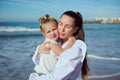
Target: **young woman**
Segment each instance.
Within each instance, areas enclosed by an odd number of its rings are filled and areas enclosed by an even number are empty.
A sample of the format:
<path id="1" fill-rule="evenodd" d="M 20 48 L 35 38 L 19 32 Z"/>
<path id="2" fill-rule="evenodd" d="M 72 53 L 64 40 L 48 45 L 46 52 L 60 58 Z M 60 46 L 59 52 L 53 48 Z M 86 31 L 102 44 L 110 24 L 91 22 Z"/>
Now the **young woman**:
<path id="1" fill-rule="evenodd" d="M 40 76 L 35 73 L 31 74 L 35 77 L 33 80 L 80 80 L 82 77 L 82 80 L 88 80 L 88 74 L 89 68 L 88 68 L 86 56 L 87 48 L 84 37 L 83 24 L 82 16 L 77 11 L 77 13 L 73 11 L 67 11 L 63 13 L 61 17 L 58 25 L 58 29 L 59 31 L 60 37 L 63 41 L 63 43 L 62 48 L 63 48 L 68 44 L 67 39 L 68 41 L 69 37 L 73 36 L 77 39 L 76 40 L 73 46 L 69 49 L 65 51 L 60 54 L 57 62 L 55 66 L 55 67 L 51 73 L 44 75 L 42 75 Z M 49 51 L 49 49 L 47 48 L 44 47 L 46 46 L 41 46 L 41 51 Z"/>

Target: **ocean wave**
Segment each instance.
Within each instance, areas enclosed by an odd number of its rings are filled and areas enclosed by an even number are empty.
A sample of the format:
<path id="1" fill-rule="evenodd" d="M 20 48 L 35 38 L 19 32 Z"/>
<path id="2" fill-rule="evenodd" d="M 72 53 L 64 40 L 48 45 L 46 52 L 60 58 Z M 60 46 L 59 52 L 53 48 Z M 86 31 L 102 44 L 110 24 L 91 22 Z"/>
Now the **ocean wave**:
<path id="1" fill-rule="evenodd" d="M 44 36 L 41 34 L 0 34 L 0 37 L 28 37 L 37 36 L 41 36 L 39 37 L 43 36 L 42 37 Z"/>
<path id="2" fill-rule="evenodd" d="M 94 55 L 88 55 L 89 58 L 99 59 L 110 60 L 120 60 L 120 58 L 114 57 L 105 57 Z"/>
<path id="3" fill-rule="evenodd" d="M 36 32 L 40 31 L 39 28 L 32 28 L 20 27 L 0 27 L 0 32 Z"/>

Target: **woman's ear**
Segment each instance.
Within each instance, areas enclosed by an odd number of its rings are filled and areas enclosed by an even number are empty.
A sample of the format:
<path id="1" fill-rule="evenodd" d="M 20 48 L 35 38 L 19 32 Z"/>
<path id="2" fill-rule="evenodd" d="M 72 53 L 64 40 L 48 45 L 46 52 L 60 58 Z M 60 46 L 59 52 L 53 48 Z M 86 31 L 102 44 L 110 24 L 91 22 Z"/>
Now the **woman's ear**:
<path id="1" fill-rule="evenodd" d="M 75 28 L 73 33 L 77 33 L 76 32 L 78 29 L 78 27 Z"/>

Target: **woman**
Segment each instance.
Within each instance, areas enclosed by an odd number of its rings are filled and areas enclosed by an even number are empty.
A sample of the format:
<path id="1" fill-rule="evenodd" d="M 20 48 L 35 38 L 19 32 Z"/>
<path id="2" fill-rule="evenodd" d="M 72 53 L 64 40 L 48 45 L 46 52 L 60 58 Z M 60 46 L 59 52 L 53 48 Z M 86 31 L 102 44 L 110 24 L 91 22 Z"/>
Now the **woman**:
<path id="1" fill-rule="evenodd" d="M 63 41 L 62 49 L 63 48 L 67 45 L 67 41 L 69 38 L 69 37 L 73 36 L 77 39 L 76 40 L 73 46 L 69 49 L 61 53 L 63 54 L 59 55 L 58 60 L 53 71 L 50 73 L 46 75 L 42 75 L 40 76 L 35 73 L 34 73 L 29 77 L 33 76 L 36 78 L 33 80 L 80 80 L 80 73 L 81 75 L 83 80 L 88 80 L 88 71 L 89 71 L 87 63 L 86 54 L 87 56 L 86 51 L 87 49 L 84 38 L 83 23 L 82 17 L 78 12 L 76 13 L 72 11 L 67 11 L 63 13 L 61 17 L 58 25 L 58 29 L 60 34 L 60 37 Z M 40 51 L 46 51 L 50 49 L 45 48 L 44 44 L 45 44 L 44 42 L 42 47 L 41 45 Z M 58 50 L 54 48 L 54 50 L 52 51 L 54 51 Z"/>

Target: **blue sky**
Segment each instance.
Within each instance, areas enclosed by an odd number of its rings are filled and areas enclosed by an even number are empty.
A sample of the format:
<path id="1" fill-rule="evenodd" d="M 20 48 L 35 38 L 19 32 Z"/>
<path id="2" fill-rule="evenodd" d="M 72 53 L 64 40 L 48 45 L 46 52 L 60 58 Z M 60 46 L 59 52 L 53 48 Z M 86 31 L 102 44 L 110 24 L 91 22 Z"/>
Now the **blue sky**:
<path id="1" fill-rule="evenodd" d="M 120 0 L 0 0 L 0 21 L 38 21 L 39 17 L 47 13 L 56 18 L 59 19 L 60 15 L 65 11 L 70 10 L 79 11 L 83 16 L 83 18 L 84 20 L 89 19 L 93 19 L 97 17 L 120 17 Z"/>

